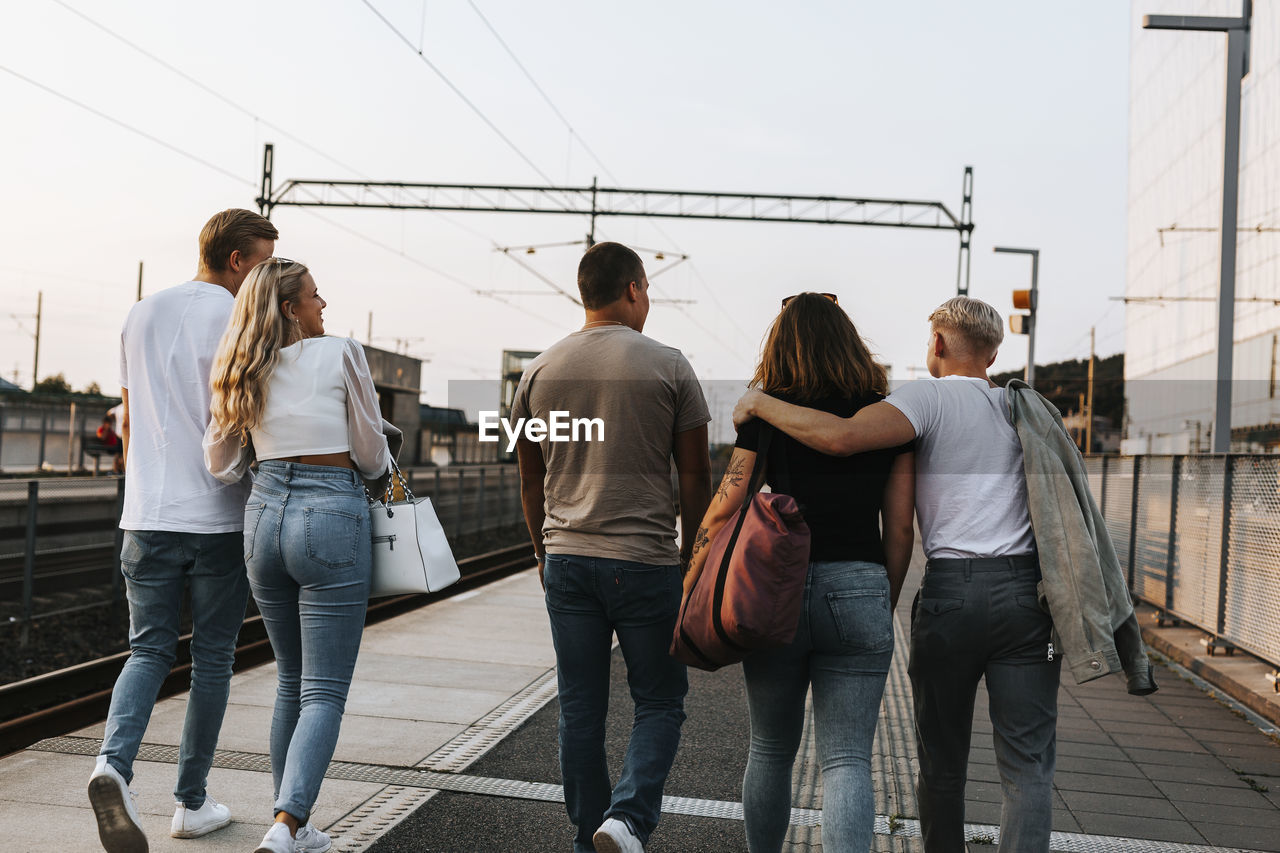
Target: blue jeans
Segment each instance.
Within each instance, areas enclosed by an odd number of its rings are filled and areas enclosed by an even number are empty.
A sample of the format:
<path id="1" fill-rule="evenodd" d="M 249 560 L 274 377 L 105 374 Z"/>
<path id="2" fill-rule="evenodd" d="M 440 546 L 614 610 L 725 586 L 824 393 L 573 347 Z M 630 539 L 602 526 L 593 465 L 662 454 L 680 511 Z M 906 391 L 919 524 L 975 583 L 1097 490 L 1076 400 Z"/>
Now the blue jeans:
<path id="1" fill-rule="evenodd" d="M 750 853 L 774 853 L 781 850 L 790 820 L 792 766 L 802 737 L 806 695 L 812 684 L 816 743 L 823 784 L 822 846 L 825 851 L 869 851 L 874 829 L 874 804 L 870 759 L 880 704 L 894 648 L 888 579 L 883 565 L 855 561 L 811 563 L 804 591 L 804 603 L 795 640 L 790 645 L 751 654 L 743 662 L 751 727 L 751 740 L 743 787 L 746 836 Z"/>
<path id="2" fill-rule="evenodd" d="M 1037 603 L 1038 564 L 1033 557 L 930 561 L 913 612 L 909 671 L 913 688 L 919 765 L 918 796 L 924 848 L 931 853 L 964 853 L 965 784 L 977 682 L 986 679 L 994 745 L 1003 798 L 999 853 L 1048 853 L 1050 842 L 1061 654 L 1051 651 L 1052 619 Z"/>
<path id="3" fill-rule="evenodd" d="M 248 590 L 239 532 L 215 534 L 126 530 L 120 559 L 129 603 L 131 653 L 115 683 L 100 754 L 129 782 L 133 776 L 132 768 L 161 686 L 174 663 L 180 628 L 180 614 L 185 586 L 190 583 L 193 625 L 191 685 L 179 754 L 179 771 L 174 793 L 176 801 L 196 810 L 205 803 L 207 778 L 226 708 L 237 636 L 245 614 Z"/>
<path id="4" fill-rule="evenodd" d="M 244 549 L 250 583 L 277 661 L 278 685 L 270 735 L 270 751 L 275 797 L 274 813 L 285 812 L 304 823 L 309 817 L 336 744 L 363 630 L 372 558 L 368 504 L 360 477 L 351 469 L 273 461 L 262 461 L 245 509 Z"/>
<path id="5" fill-rule="evenodd" d="M 667 655 L 682 595 L 681 572 L 677 565 L 652 565 L 615 559 L 548 554 L 544 572 L 545 594 L 558 665 L 560 761 L 568 815 L 577 828 L 574 849 L 580 853 L 593 852 L 592 835 L 608 816 L 626 821 L 644 844 L 658 823 L 663 787 L 678 748 L 688 685 L 685 666 Z M 608 709 L 612 633 L 616 632 L 626 662 L 628 683 L 635 707 L 631 737 L 618 784 L 612 791 L 605 749 L 605 722 Z"/>

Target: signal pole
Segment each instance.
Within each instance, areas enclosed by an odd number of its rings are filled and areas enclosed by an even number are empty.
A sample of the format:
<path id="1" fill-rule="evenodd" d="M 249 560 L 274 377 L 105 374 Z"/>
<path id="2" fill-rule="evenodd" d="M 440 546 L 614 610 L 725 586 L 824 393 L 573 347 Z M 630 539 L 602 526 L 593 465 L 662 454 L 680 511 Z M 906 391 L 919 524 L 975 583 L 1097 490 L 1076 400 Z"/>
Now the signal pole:
<path id="1" fill-rule="evenodd" d="M 1014 304 L 1016 308 L 1024 308 L 1029 310 L 1029 315 L 1014 315 L 1010 317 L 1010 328 L 1016 334 L 1028 334 L 1028 360 L 1024 378 L 1027 384 L 1034 389 L 1035 375 L 1034 345 L 1035 341 L 1036 315 L 1038 304 L 1038 266 L 1039 250 L 1003 247 L 995 247 L 994 251 L 998 253 L 1021 254 L 1030 256 L 1032 260 L 1032 278 L 1030 291 L 1014 291 Z"/>

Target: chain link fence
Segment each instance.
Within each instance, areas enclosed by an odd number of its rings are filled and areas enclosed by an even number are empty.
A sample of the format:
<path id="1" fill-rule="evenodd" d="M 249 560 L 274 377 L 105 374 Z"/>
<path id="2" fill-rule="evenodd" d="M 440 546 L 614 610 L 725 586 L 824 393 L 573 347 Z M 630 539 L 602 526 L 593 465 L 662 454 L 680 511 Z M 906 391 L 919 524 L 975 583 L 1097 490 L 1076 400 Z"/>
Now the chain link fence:
<path id="1" fill-rule="evenodd" d="M 1171 616 L 1204 630 L 1217 645 L 1230 644 L 1280 668 L 1280 522 L 1280 457 L 1269 455 L 1188 455 L 1184 456 L 1096 457 L 1086 459 L 1086 472 L 1135 596 Z"/>

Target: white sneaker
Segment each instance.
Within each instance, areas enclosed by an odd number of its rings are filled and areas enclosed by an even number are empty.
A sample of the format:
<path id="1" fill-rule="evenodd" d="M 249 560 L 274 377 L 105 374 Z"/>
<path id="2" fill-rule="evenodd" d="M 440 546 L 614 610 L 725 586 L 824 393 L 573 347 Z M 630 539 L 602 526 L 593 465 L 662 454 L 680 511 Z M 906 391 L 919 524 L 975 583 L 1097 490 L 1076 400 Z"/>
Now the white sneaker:
<path id="1" fill-rule="evenodd" d="M 177 804 L 171 826 L 171 838 L 196 838 L 222 828 L 230 824 L 231 818 L 228 807 L 217 803 L 211 796 L 206 795 L 206 799 L 199 809 L 193 810 L 180 803 Z"/>
<path id="2" fill-rule="evenodd" d="M 296 853 L 295 841 L 286 824 L 279 822 L 275 822 L 270 827 L 259 846 L 255 849 L 254 853 Z"/>
<path id="3" fill-rule="evenodd" d="M 597 853 L 644 853 L 643 845 L 625 821 L 614 818 L 608 818 L 594 834 L 593 841 Z"/>
<path id="4" fill-rule="evenodd" d="M 137 793 L 130 791 L 122 775 L 108 763 L 106 756 L 99 756 L 88 784 L 88 795 L 97 820 L 100 840 L 107 853 L 147 853 L 148 846 L 145 834 L 141 827 L 134 799 Z"/>
<path id="5" fill-rule="evenodd" d="M 330 838 L 323 832 L 315 828 L 308 822 L 298 829 L 295 839 L 295 853 L 325 853 L 331 849 L 332 845 Z"/>

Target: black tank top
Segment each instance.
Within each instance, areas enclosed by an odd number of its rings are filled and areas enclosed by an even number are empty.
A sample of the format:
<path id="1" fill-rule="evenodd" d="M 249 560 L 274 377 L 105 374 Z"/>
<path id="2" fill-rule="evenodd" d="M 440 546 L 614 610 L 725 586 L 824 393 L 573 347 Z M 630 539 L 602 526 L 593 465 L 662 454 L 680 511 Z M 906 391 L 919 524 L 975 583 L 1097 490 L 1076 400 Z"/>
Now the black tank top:
<path id="1" fill-rule="evenodd" d="M 885 560 L 880 523 L 884 492 L 892 462 L 898 454 L 912 450 L 912 445 L 843 457 L 826 455 L 803 445 L 781 432 L 775 432 L 769 452 L 770 461 L 766 471 L 766 481 L 773 488 L 773 476 L 778 453 L 784 453 L 791 494 L 800 505 L 811 532 L 811 562 L 866 561 L 884 564 Z M 874 395 L 859 399 L 825 398 L 804 405 L 843 417 L 852 417 L 859 409 L 884 399 Z M 759 445 L 761 421 L 753 420 L 740 427 L 735 447 L 755 452 Z M 773 395 L 787 402 L 796 402 L 781 395 Z"/>

